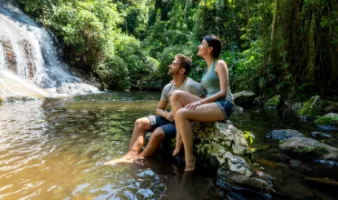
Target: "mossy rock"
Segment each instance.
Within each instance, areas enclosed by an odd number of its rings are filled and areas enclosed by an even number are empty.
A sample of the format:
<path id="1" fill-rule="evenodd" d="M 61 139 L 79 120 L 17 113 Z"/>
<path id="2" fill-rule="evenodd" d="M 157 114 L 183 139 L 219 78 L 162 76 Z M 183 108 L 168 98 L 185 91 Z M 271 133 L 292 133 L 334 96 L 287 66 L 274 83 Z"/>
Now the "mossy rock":
<path id="1" fill-rule="evenodd" d="M 329 114 L 322 116 L 315 120 L 314 123 L 317 125 L 331 125 L 338 126 L 338 114 L 334 113 L 329 113 Z"/>
<path id="2" fill-rule="evenodd" d="M 299 157 L 302 158 L 320 159 L 333 160 L 337 161 L 338 159 L 338 148 L 325 144 L 321 143 L 316 140 L 310 138 L 300 137 L 293 137 L 286 140 L 279 144 L 279 145 L 280 150 L 290 153 Z"/>
<path id="3" fill-rule="evenodd" d="M 282 102 L 281 99 L 281 95 L 275 95 L 267 101 L 265 102 L 264 106 L 270 108 L 277 108 L 281 107 Z"/>
<path id="4" fill-rule="evenodd" d="M 303 104 L 302 108 L 299 109 L 298 112 L 299 115 L 302 116 L 310 118 L 314 118 L 318 115 L 319 115 L 321 109 L 322 103 L 322 102 L 319 96 L 317 95 L 310 98 L 310 99 Z"/>

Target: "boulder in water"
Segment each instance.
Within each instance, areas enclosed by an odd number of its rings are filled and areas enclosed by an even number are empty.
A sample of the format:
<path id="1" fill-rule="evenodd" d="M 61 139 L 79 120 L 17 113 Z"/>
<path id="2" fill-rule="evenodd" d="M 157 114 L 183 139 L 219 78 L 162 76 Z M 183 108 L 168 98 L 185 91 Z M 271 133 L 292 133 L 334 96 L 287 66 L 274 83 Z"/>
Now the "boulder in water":
<path id="1" fill-rule="evenodd" d="M 267 101 L 265 102 L 264 107 L 268 108 L 279 109 L 283 107 L 284 103 L 283 99 L 281 95 L 275 95 Z"/>
<path id="2" fill-rule="evenodd" d="M 218 122 L 214 123 L 202 123 L 195 126 L 193 130 L 196 137 L 195 147 L 197 152 L 197 158 L 203 161 L 203 163 L 208 162 L 211 158 L 215 158 L 219 167 L 218 170 L 218 179 L 226 182 L 227 181 L 269 191 L 272 191 L 272 185 L 262 179 L 253 176 L 253 175 L 250 159 L 244 155 L 251 154 L 243 132 L 239 130 L 229 122 L 223 123 Z"/>
<path id="3" fill-rule="evenodd" d="M 311 97 L 309 100 L 304 103 L 302 107 L 298 110 L 298 114 L 301 116 L 312 119 L 313 118 L 318 115 L 321 109 L 322 103 L 322 101 L 318 95 Z"/>
<path id="4" fill-rule="evenodd" d="M 285 129 L 281 130 L 274 130 L 266 134 L 266 138 L 268 139 L 282 141 L 292 137 L 304 137 L 304 136 L 301 132 L 294 130 L 288 129 Z"/>
<path id="5" fill-rule="evenodd" d="M 313 122 L 320 128 L 327 130 L 338 130 L 338 114 L 336 113 L 330 113 L 320 117 Z"/>
<path id="6" fill-rule="evenodd" d="M 256 95 L 254 95 L 256 94 L 250 91 L 243 91 L 233 94 L 234 101 L 236 105 L 239 105 L 243 107 L 250 107 L 252 106 Z"/>
<path id="7" fill-rule="evenodd" d="M 338 161 L 338 148 L 322 143 L 321 143 L 316 140 L 310 138 L 302 137 L 292 137 L 279 144 L 279 149 L 287 153 L 294 155 L 298 157 L 305 158 L 317 159 L 332 160 Z"/>

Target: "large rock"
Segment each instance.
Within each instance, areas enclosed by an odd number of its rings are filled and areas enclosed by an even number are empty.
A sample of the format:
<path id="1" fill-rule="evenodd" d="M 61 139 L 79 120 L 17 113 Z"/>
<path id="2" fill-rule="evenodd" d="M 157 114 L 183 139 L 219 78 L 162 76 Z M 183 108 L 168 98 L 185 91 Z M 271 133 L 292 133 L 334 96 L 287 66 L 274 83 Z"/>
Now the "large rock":
<path id="1" fill-rule="evenodd" d="M 223 181 L 228 181 L 237 183 L 260 189 L 271 191 L 273 186 L 264 180 L 253 176 L 251 164 L 250 160 L 243 155 L 249 153 L 250 153 L 246 139 L 243 132 L 234 127 L 230 122 L 224 123 L 217 122 L 215 123 L 203 123 L 199 124 L 194 127 L 194 132 L 196 136 L 196 140 L 195 145 L 197 153 L 197 157 L 202 160 L 208 160 L 208 158 L 215 158 L 219 166 L 218 173 L 218 178 Z"/>
<path id="2" fill-rule="evenodd" d="M 321 143 L 316 140 L 310 138 L 300 137 L 293 137 L 286 140 L 280 144 L 279 145 L 280 150 L 304 158 L 304 157 L 308 157 L 312 159 L 322 159 L 333 160 L 338 161 L 338 148 L 322 143 Z"/>
<path id="3" fill-rule="evenodd" d="M 243 91 L 233 94 L 234 101 L 236 105 L 239 105 L 243 107 L 251 107 L 253 104 L 254 100 L 256 96 L 255 93 L 254 93 L 250 91 Z"/>
<path id="4" fill-rule="evenodd" d="M 292 137 L 304 137 L 304 136 L 301 132 L 294 130 L 289 129 L 286 129 L 282 130 L 274 130 L 266 134 L 266 138 L 268 139 L 282 141 Z"/>
<path id="5" fill-rule="evenodd" d="M 302 107 L 298 110 L 298 114 L 301 116 L 312 119 L 313 118 L 315 118 L 318 114 L 319 116 L 320 109 L 321 111 L 322 102 L 319 96 L 318 95 L 311 97 L 309 100 L 304 103 Z"/>
<path id="6" fill-rule="evenodd" d="M 320 117 L 313 122 L 319 127 L 326 130 L 338 130 L 338 114 L 336 113 L 330 113 Z"/>

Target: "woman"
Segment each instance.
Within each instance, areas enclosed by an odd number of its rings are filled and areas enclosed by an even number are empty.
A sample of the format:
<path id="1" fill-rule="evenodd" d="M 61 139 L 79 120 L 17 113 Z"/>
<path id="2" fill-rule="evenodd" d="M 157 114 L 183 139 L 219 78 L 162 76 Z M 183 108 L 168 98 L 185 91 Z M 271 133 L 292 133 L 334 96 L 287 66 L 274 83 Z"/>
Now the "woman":
<path id="1" fill-rule="evenodd" d="M 184 146 L 186 166 L 185 171 L 192 171 L 195 167 L 195 158 L 193 154 L 193 140 L 192 129 L 190 121 L 209 122 L 223 121 L 229 118 L 233 111 L 234 105 L 232 95 L 230 91 L 229 84 L 228 68 L 226 63 L 222 60 L 218 59 L 222 48 L 222 44 L 219 38 L 213 35 L 206 35 L 198 48 L 198 56 L 202 57 L 206 62 L 207 66 L 201 80 L 201 85 L 206 89 L 207 93 L 205 98 L 200 98 L 183 91 L 174 91 L 171 97 L 171 103 L 177 131 L 177 136 L 176 147 L 173 153 L 173 155 L 177 154 L 180 150 L 182 140 Z"/>

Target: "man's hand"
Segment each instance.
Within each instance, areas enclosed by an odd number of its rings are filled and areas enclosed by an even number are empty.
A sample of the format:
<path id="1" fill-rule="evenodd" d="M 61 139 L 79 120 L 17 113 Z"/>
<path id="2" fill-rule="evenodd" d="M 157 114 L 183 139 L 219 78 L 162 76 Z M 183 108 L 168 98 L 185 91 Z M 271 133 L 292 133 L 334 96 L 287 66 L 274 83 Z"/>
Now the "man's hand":
<path id="1" fill-rule="evenodd" d="M 197 101 L 186 105 L 185 108 L 189 110 L 193 110 L 197 107 L 202 104 L 200 101 Z"/>
<path id="2" fill-rule="evenodd" d="M 166 112 L 165 117 L 167 120 L 173 122 L 174 121 L 174 117 L 172 113 L 173 112 Z"/>

